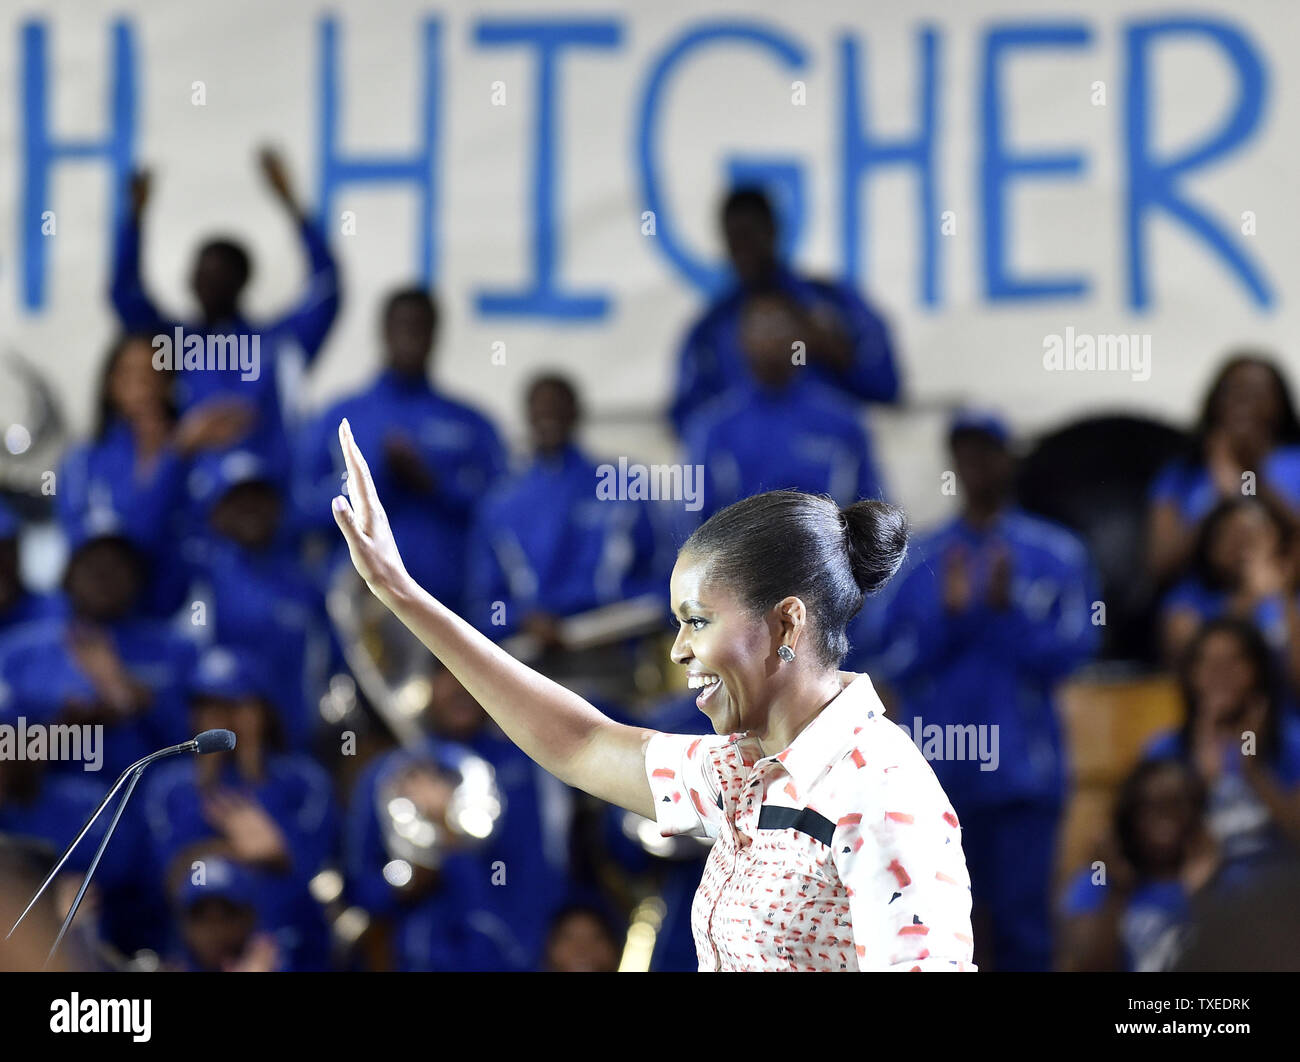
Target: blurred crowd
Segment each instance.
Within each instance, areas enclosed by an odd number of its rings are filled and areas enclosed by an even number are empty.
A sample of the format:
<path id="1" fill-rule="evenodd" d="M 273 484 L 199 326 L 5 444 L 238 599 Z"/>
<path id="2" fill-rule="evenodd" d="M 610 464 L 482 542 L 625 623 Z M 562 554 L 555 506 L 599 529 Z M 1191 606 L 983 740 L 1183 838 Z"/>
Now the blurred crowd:
<path id="1" fill-rule="evenodd" d="M 145 777 L 106 854 L 61 961 L 90 969 L 146 963 L 182 970 L 616 970 L 626 950 L 630 918 L 653 930 L 652 969 L 695 969 L 688 913 L 706 850 L 693 842 L 668 846 L 654 831 L 546 776 L 504 738 L 452 674 L 429 659 L 416 740 L 389 733 L 373 712 L 341 726 L 325 711 L 352 659 L 325 603 L 346 556 L 329 508 L 345 476 L 336 427 L 345 416 L 367 458 L 410 572 L 428 590 L 496 640 L 525 632 L 552 653 L 564 653 L 564 619 L 652 592 L 664 598 L 676 542 L 715 510 L 759 491 L 789 486 L 838 500 L 890 496 L 872 451 L 866 404 L 901 401 L 899 364 L 884 320 L 850 285 L 810 278 L 780 260 L 777 218 L 762 191 L 736 189 L 719 217 L 735 280 L 684 333 L 667 419 L 686 463 L 704 468 L 703 507 L 596 495 L 599 456 L 581 448 L 581 382 L 553 372 L 530 380 L 520 414 L 528 451 L 511 456 L 492 420 L 444 390 L 436 362 L 440 311 L 433 295 L 416 287 L 391 292 L 380 308 L 373 379 L 328 408 L 304 415 L 296 391 L 322 351 L 341 302 L 339 273 L 324 230 L 302 210 L 278 157 L 262 155 L 264 178 L 300 233 L 309 273 L 302 300 L 275 321 L 250 321 L 242 306 L 253 263 L 238 242 L 214 238 L 197 252 L 190 281 L 198 315 L 184 321 L 156 304 L 142 278 L 151 178 L 137 174 L 116 244 L 109 295 L 121 329 L 102 362 L 91 435 L 70 448 L 54 476 L 54 514 L 68 550 L 58 591 L 35 593 L 21 579 L 19 507 L 0 509 L 0 723 L 103 725 L 102 771 L 74 762 L 0 758 L 0 893 L 15 913 L 122 769 L 146 753 L 215 727 L 239 734 L 234 752 L 166 761 Z M 918 531 L 906 568 L 860 616 L 846 669 L 869 671 L 899 724 L 996 728 L 998 760 L 936 757 L 932 762 L 960 816 L 975 898 L 977 959 L 983 969 L 1165 969 L 1174 962 L 1196 899 L 1241 886 L 1292 857 L 1300 834 L 1300 623 L 1296 535 L 1300 514 L 1300 429 L 1286 378 L 1266 355 L 1232 357 L 1212 383 L 1185 452 L 1150 483 L 1148 571 L 1160 587 L 1159 646 L 1183 696 L 1183 726 L 1155 737 L 1116 797 L 1113 828 L 1078 876 L 1055 880 L 1070 761 L 1056 702 L 1060 685 L 1099 652 L 1098 579 L 1083 539 L 1016 503 L 1016 440 L 997 411 L 962 409 L 948 433 L 959 512 L 945 526 Z M 661 730 L 706 733 L 708 723 L 685 691 L 601 710 Z M 49 941 L 70 899 L 63 881 L 28 924 L 30 940 Z M 158 335 L 176 340 L 174 367 L 157 368 Z M 64 875 L 74 883 L 94 849 L 84 842 Z M 239 372 L 237 350 L 257 351 L 259 372 Z M 413 845 L 412 821 L 436 840 Z"/>

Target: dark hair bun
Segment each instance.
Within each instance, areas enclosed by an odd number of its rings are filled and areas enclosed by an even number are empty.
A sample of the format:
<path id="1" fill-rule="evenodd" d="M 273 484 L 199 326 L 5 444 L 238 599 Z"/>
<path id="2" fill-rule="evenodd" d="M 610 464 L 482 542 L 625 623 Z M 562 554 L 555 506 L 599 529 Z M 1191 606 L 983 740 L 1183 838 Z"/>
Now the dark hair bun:
<path id="1" fill-rule="evenodd" d="M 883 588 L 899 569 L 907 553 L 908 531 L 906 515 L 901 508 L 879 500 L 861 500 L 840 511 L 847 524 L 848 551 L 853 574 L 864 595 L 871 595 Z"/>

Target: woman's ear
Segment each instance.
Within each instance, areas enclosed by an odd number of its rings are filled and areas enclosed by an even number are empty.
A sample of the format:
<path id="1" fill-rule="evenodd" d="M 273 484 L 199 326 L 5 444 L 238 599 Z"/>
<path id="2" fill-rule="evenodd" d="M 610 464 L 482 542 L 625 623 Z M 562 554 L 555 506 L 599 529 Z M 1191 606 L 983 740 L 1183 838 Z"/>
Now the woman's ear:
<path id="1" fill-rule="evenodd" d="M 784 645 L 797 652 L 799 640 L 807 624 L 807 614 L 804 604 L 800 598 L 791 596 L 784 599 L 775 606 L 778 643 Z"/>

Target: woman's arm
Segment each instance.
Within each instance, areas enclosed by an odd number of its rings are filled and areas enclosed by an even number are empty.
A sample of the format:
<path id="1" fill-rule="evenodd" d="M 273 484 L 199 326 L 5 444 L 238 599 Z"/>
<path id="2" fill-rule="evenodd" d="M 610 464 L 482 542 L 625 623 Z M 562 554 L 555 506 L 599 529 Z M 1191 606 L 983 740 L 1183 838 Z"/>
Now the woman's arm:
<path id="1" fill-rule="evenodd" d="M 354 566 L 376 596 L 436 655 L 515 743 L 539 765 L 569 785 L 653 820 L 656 813 L 644 765 L 645 745 L 656 731 L 615 723 L 582 698 L 522 664 L 418 586 L 406 572 L 367 465 L 344 418 L 338 432 L 348 471 L 348 500 L 340 496 L 333 500 L 333 514 L 346 540 Z"/>

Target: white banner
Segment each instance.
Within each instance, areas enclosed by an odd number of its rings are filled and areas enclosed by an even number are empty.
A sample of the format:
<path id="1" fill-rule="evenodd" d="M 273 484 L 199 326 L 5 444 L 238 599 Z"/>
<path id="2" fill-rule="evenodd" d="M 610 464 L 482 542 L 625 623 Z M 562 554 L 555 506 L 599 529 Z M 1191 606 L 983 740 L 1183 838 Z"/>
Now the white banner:
<path id="1" fill-rule="evenodd" d="M 1288 0 L 1200 4 L 1191 9 L 1100 0 L 1081 7 L 1001 0 L 962 3 L 518 4 L 224 0 L 219 4 L 72 1 L 8 7 L 0 18 L 0 339 L 52 374 L 80 429 L 88 422 L 96 370 L 114 328 L 106 294 L 115 218 L 130 168 L 151 167 L 155 184 L 145 243 L 146 281 L 172 312 L 191 311 L 185 283 L 195 245 L 210 232 L 233 233 L 255 253 L 249 309 L 268 314 L 296 297 L 305 269 L 299 242 L 260 180 L 253 152 L 264 141 L 283 148 L 301 196 L 322 212 L 344 272 L 345 306 L 309 383 L 313 403 L 358 385 L 376 369 L 378 303 L 386 290 L 422 277 L 438 287 L 445 319 L 436 372 L 446 387 L 514 425 L 527 377 L 552 366 L 578 376 L 594 414 L 650 413 L 666 404 L 679 342 L 721 266 L 716 206 L 732 179 L 763 180 L 776 191 L 797 263 L 815 273 L 853 276 L 893 326 L 911 399 L 987 401 L 1029 430 L 1093 408 L 1124 408 L 1189 419 L 1216 361 L 1235 343 L 1262 345 L 1296 363 L 1298 93 L 1292 57 L 1300 9 Z M 1121 349 L 1150 352 L 1145 367 L 1045 360 L 1045 355 Z"/>

